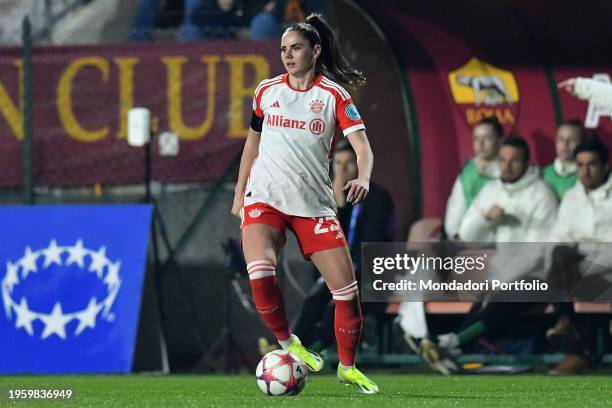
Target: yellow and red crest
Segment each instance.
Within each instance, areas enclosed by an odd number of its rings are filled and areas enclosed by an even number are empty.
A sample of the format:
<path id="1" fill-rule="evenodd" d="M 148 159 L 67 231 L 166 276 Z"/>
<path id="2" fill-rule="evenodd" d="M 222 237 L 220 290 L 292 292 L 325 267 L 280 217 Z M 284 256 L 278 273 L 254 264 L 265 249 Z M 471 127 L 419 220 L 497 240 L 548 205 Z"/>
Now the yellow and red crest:
<path id="1" fill-rule="evenodd" d="M 454 101 L 468 125 L 472 126 L 486 117 L 496 116 L 505 129 L 506 133 L 510 132 L 516 123 L 518 112 L 518 103 L 520 99 L 518 87 L 513 73 L 496 67 L 474 57 L 462 66 L 448 74 L 450 90 Z"/>

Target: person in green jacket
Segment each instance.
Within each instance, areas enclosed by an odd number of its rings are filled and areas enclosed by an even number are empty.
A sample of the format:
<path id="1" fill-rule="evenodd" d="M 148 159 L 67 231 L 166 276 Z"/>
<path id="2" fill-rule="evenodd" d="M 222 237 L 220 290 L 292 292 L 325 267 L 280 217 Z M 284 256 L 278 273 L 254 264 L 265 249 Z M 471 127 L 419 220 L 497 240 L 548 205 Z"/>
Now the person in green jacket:
<path id="1" fill-rule="evenodd" d="M 586 131 L 581 121 L 576 119 L 563 122 L 557 127 L 556 142 L 556 158 L 554 162 L 548 165 L 543 168 L 543 180 L 550 186 L 561 200 L 564 195 L 569 189 L 573 187 L 576 181 L 576 165 L 573 158 L 573 153 L 576 147 L 586 136 Z"/>
<path id="2" fill-rule="evenodd" d="M 459 228 L 463 219 L 473 200 L 481 189 L 486 183 L 499 177 L 498 152 L 504 133 L 503 127 L 494 115 L 481 120 L 472 128 L 472 136 L 474 156 L 468 160 L 461 170 L 455 181 L 449 198 L 447 202 L 444 224 L 446 235 L 451 239 L 455 240 L 459 239 Z"/>

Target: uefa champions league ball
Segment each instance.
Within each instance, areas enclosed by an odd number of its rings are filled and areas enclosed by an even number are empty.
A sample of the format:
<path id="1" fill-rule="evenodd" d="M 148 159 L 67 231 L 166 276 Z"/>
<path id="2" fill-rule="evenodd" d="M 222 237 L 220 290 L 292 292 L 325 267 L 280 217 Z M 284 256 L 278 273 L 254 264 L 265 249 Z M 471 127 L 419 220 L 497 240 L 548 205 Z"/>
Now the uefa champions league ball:
<path id="1" fill-rule="evenodd" d="M 306 379 L 308 372 L 307 368 L 303 363 L 296 355 L 286 351 L 276 350 L 266 354 L 259 363 L 256 370 L 256 376 L 257 384 L 261 391 L 270 396 L 278 396 L 297 395 L 302 391 L 306 383 Z"/>

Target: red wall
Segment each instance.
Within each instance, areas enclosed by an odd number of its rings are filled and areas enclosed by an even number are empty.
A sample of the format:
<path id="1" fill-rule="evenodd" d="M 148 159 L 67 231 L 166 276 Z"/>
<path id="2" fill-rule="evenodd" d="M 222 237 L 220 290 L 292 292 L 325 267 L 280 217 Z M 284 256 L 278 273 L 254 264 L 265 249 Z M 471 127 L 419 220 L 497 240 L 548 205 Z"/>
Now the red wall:
<path id="1" fill-rule="evenodd" d="M 578 75 L 590 77 L 595 73 L 606 73 L 612 77 L 612 49 L 609 44 L 612 33 L 609 23 L 612 12 L 612 5 L 596 4 L 581 4 L 580 16 L 576 12 L 576 6 L 550 2 L 535 5 L 527 1 L 504 1 L 494 2 L 479 0 L 411 2 L 395 1 L 380 2 L 372 0 L 358 2 L 371 14 L 386 34 L 403 67 L 403 74 L 409 82 L 417 115 L 424 216 L 443 216 L 446 201 L 453 181 L 462 164 L 471 156 L 471 128 L 466 111 L 498 110 L 505 121 L 505 130 L 523 136 L 530 144 L 534 161 L 545 165 L 554 159 L 554 139 L 557 115 L 562 119 L 585 118 L 588 104 L 552 90 L 548 79 L 556 81 Z M 448 75 L 462 67 L 473 57 L 493 67 L 483 67 L 472 74 L 497 76 L 495 69 L 506 71 L 510 81 L 504 80 L 505 85 L 515 81 L 519 99 L 509 104 L 502 100 L 496 105 L 478 106 L 473 102 L 455 103 Z M 612 122 L 609 117 L 602 119 L 596 131 L 612 148 Z M 555 100 L 562 110 L 555 113 Z M 472 93 L 470 88 L 457 87 Z"/>

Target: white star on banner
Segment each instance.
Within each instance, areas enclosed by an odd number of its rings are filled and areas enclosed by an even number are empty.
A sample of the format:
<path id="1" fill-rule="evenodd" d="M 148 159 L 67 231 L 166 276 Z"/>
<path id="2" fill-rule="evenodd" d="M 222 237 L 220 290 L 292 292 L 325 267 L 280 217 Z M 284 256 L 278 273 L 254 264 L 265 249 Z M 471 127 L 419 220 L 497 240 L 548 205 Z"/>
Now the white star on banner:
<path id="1" fill-rule="evenodd" d="M 11 314 L 11 310 L 12 300 L 9 295 L 8 290 L 6 287 L 6 285 L 2 284 L 1 291 L 3 299 L 3 302 L 5 310 L 6 315 L 10 320 Z"/>
<path id="2" fill-rule="evenodd" d="M 120 267 L 121 265 L 121 261 L 118 261 L 114 263 L 109 263 L 108 268 L 108 272 L 106 278 L 104 279 L 104 283 L 105 283 L 110 287 L 114 286 L 120 283 L 119 272 Z"/>
<path id="3" fill-rule="evenodd" d="M 11 262 L 7 262 L 7 272 L 5 278 L 3 282 L 6 286 L 7 290 L 11 293 L 14 285 L 19 283 L 18 272 L 19 265 L 17 264 L 12 264 Z"/>
<path id="4" fill-rule="evenodd" d="M 101 279 L 103 275 L 103 270 L 107 260 L 106 253 L 106 249 L 103 245 L 98 251 L 91 254 L 92 261 L 88 271 L 92 272 L 96 272 L 97 276 Z"/>
<path id="5" fill-rule="evenodd" d="M 61 253 L 62 255 L 63 250 L 58 246 L 54 238 L 50 243 L 48 248 L 42 251 L 45 257 L 43 267 L 46 268 L 52 264 L 62 265 Z"/>
<path id="6" fill-rule="evenodd" d="M 22 277 L 25 279 L 30 272 L 37 272 L 37 268 L 36 261 L 38 257 L 35 253 L 34 254 L 29 246 L 27 246 L 25 252 L 24 256 L 21 260 L 22 270 Z"/>
<path id="7" fill-rule="evenodd" d="M 80 268 L 84 268 L 84 258 L 87 253 L 83 246 L 83 242 L 80 238 L 73 247 L 66 247 L 69 255 L 65 265 L 70 265 L 75 262 Z"/>
<path id="8" fill-rule="evenodd" d="M 57 302 L 54 307 L 50 315 L 40 314 L 39 317 L 43 322 L 45 326 L 44 330 L 41 336 L 42 339 L 46 339 L 53 334 L 55 334 L 62 339 L 66 338 L 65 326 L 71 319 L 72 321 L 72 316 L 68 315 L 64 315 L 61 308 L 61 304 Z"/>
<path id="9" fill-rule="evenodd" d="M 32 321 L 36 319 L 37 315 L 29 310 L 26 298 L 22 297 L 19 305 L 15 305 L 14 307 L 16 315 L 16 319 L 15 328 L 19 328 L 23 327 L 25 329 L 29 336 L 33 336 L 34 332 L 33 333 Z"/>
<path id="10" fill-rule="evenodd" d="M 37 326 L 32 323 L 38 319 L 44 326 L 40 339 L 46 339 L 54 335 L 63 340 L 67 339 L 66 327 L 73 319 L 79 321 L 73 336 L 77 337 L 88 328 L 95 329 L 99 315 L 110 321 L 115 316 L 109 313 L 116 299 L 122 283 L 120 273 L 122 263 L 119 259 L 113 262 L 106 256 L 106 246 L 101 246 L 97 251 L 84 247 L 83 240 L 79 238 L 73 246 L 60 246 L 55 239 L 51 239 L 49 245 L 35 251 L 29 246 L 25 247 L 24 255 L 18 260 L 6 263 L 6 272 L 4 277 L 0 277 L 0 293 L 7 318 L 12 321 L 12 314 L 16 316 L 14 320 L 16 330 L 22 328 L 30 335 L 34 337 Z M 11 296 L 15 286 L 19 286 L 30 273 L 36 273 L 45 272 L 53 263 L 60 266 L 76 264 L 83 270 L 95 272 L 97 276 L 107 286 L 107 294 L 99 303 L 96 298 L 91 298 L 88 306 L 84 309 L 65 314 L 62 310 L 62 304 L 57 300 L 50 313 L 43 313 L 30 309 L 27 297 L 22 297 L 19 304 Z M 43 258 L 40 269 L 38 269 L 38 259 Z M 63 259 L 64 251 L 68 254 Z M 91 262 L 86 262 L 88 255 Z"/>
<path id="11" fill-rule="evenodd" d="M 85 310 L 76 314 L 76 318 L 79 320 L 79 324 L 75 332 L 77 336 L 87 327 L 91 328 L 95 328 L 97 315 L 102 308 L 102 304 L 98 305 L 95 298 L 91 298 L 89 304 Z"/>
<path id="12" fill-rule="evenodd" d="M 114 287 L 116 288 L 112 288 L 110 293 L 103 303 L 104 307 L 103 316 L 106 317 L 109 315 L 110 309 L 114 303 L 116 297 L 118 292 L 118 287 Z"/>

